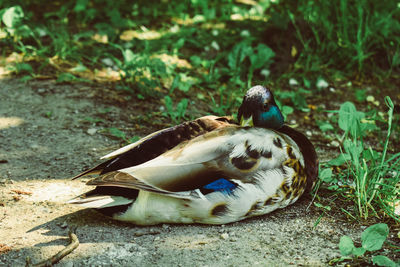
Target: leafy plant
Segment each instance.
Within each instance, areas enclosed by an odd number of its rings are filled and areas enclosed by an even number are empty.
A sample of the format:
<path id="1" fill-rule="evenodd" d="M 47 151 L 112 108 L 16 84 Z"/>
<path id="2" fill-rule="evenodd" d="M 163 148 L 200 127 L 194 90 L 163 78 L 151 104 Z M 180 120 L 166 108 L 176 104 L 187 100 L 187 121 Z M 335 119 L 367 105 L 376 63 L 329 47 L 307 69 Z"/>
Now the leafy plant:
<path id="1" fill-rule="evenodd" d="M 105 128 L 104 131 L 115 138 L 120 139 L 121 139 L 127 143 L 133 143 L 139 140 L 140 139 L 138 136 L 134 136 L 130 138 L 127 138 L 126 133 L 117 128 L 113 127 L 109 128 Z"/>
<path id="2" fill-rule="evenodd" d="M 292 103 L 296 108 L 297 109 L 306 112 L 310 110 L 307 106 L 305 95 L 310 93 L 306 90 L 305 89 L 299 88 L 298 90 L 286 91 L 276 91 L 275 93 L 280 100 L 290 99 Z"/>
<path id="3" fill-rule="evenodd" d="M 227 57 L 227 64 L 229 68 L 225 71 L 231 76 L 231 80 L 234 84 L 242 86 L 244 85 L 240 77 L 247 74 L 247 87 L 250 87 L 252 83 L 253 77 L 255 71 L 264 68 L 268 68 L 272 62 L 272 60 L 275 55 L 274 51 L 265 44 L 258 44 L 256 48 L 253 48 L 250 41 L 246 40 L 235 45 L 229 53 Z M 248 59 L 249 64 L 245 64 L 246 59 Z"/>
<path id="4" fill-rule="evenodd" d="M 123 60 L 113 57 L 115 63 L 118 68 L 122 70 L 121 78 L 128 84 L 135 85 L 139 88 L 139 92 L 145 95 L 150 96 L 154 94 L 154 89 L 156 88 L 160 88 L 161 86 L 160 80 L 168 73 L 166 66 L 160 59 L 150 57 L 147 53 L 135 53 L 130 49 L 122 50 Z M 151 87 L 153 90 L 149 90 Z"/>
<path id="5" fill-rule="evenodd" d="M 356 247 L 350 237 L 345 235 L 340 238 L 339 247 L 342 257 L 338 259 L 334 259 L 331 263 L 340 262 L 347 260 L 353 260 L 354 258 L 365 257 L 365 252 L 371 252 L 373 256 L 372 256 L 371 260 L 365 259 L 379 266 L 387 266 L 394 267 L 398 266 L 400 262 L 397 263 L 391 260 L 387 257 L 383 255 L 376 255 L 374 252 L 382 249 L 382 247 L 387 238 L 389 233 L 389 229 L 387 225 L 388 224 L 380 223 L 371 226 L 364 230 L 361 236 L 361 247 Z"/>
<path id="6" fill-rule="evenodd" d="M 249 66 L 247 87 L 251 87 L 252 80 L 255 69 L 256 70 L 263 68 L 267 68 L 272 63 L 272 59 L 275 55 L 274 51 L 270 48 L 264 44 L 259 44 L 255 49 L 251 49 L 249 52 L 250 68 Z"/>
<path id="7" fill-rule="evenodd" d="M 356 110 L 354 104 L 347 102 L 341 105 L 339 112 L 339 126 L 344 132 L 341 139 L 342 147 L 342 152 L 340 156 L 328 162 L 328 166 L 339 166 L 343 164 L 347 164 L 347 171 L 332 179 L 332 172 L 323 169 L 319 178 L 332 185 L 330 188 L 337 191 L 340 188 L 339 183 L 345 185 L 348 190 L 345 190 L 345 197 L 351 199 L 355 205 L 357 212 L 357 216 L 366 219 L 371 215 L 378 216 L 383 213 L 391 217 L 395 220 L 400 221 L 400 217 L 395 212 L 395 206 L 400 196 L 400 189 L 397 185 L 400 181 L 400 172 L 399 168 L 400 156 L 400 152 L 388 157 L 387 152 L 392 128 L 393 112 L 394 105 L 390 98 L 386 96 L 385 101 L 389 109 L 388 114 L 388 129 L 382 152 L 375 150 L 371 147 L 368 147 L 364 141 L 365 132 L 375 130 L 376 126 L 365 120 L 365 113 Z"/>
<path id="8" fill-rule="evenodd" d="M 163 114 L 164 116 L 169 117 L 173 120 L 174 124 L 180 121 L 181 119 L 185 117 L 185 114 L 187 109 L 188 103 L 188 99 L 184 98 L 174 107 L 173 102 L 170 96 L 165 96 L 164 99 L 166 110 Z"/>
<path id="9" fill-rule="evenodd" d="M 10 35 L 14 35 L 18 29 L 21 25 L 25 15 L 21 6 L 16 5 L 11 7 L 0 10 L 1 20 L 4 24 L 6 26 L 6 30 Z"/>

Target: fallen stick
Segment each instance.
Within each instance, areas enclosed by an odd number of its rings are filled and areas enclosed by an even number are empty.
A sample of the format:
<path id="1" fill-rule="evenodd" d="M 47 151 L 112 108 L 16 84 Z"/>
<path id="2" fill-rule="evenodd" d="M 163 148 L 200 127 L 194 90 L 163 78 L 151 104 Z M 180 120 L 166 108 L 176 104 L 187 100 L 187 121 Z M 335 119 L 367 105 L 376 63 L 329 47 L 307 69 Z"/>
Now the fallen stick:
<path id="1" fill-rule="evenodd" d="M 29 256 L 26 260 L 26 266 L 43 267 L 47 266 L 51 266 L 56 263 L 69 254 L 79 246 L 79 241 L 74 231 L 70 230 L 69 233 L 70 244 L 63 249 L 59 252 L 50 258 L 36 264 L 31 264 Z"/>

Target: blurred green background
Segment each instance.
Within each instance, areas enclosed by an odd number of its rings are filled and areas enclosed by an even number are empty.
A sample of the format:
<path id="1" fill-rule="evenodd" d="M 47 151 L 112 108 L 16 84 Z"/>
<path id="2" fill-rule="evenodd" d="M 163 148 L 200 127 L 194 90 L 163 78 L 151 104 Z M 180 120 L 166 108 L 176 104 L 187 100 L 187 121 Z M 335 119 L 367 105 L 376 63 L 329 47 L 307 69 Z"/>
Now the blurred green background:
<path id="1" fill-rule="evenodd" d="M 361 0 L 357 1 L 340 0 L 328 1 L 260 0 L 215 1 L 201 0 L 169 1 L 134 1 L 78 0 L 45 2 L 37 0 L 24 0 L 4 1 L 0 2 L 1 27 L 0 32 L 1 60 L 7 67 L 6 71 L 16 73 L 24 80 L 53 77 L 59 82 L 108 82 L 114 84 L 115 88 L 127 90 L 140 99 L 157 96 L 183 97 L 195 94 L 199 100 L 210 99 L 212 113 L 224 114 L 240 104 L 242 95 L 251 84 L 278 84 L 281 88 L 290 83 L 302 87 L 295 94 L 288 96 L 294 99 L 307 91 L 317 90 L 342 81 L 374 82 L 378 83 L 398 77 L 400 64 L 400 5 L 398 1 Z M 294 101 L 301 109 L 304 103 Z"/>

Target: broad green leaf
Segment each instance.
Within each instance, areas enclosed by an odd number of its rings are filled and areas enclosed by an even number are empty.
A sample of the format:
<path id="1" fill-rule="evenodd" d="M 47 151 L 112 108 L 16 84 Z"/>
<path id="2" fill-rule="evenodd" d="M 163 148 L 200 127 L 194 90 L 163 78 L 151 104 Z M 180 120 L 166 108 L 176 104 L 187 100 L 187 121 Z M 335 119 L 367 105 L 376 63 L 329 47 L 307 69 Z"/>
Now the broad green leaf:
<path id="1" fill-rule="evenodd" d="M 331 207 L 327 205 L 323 205 L 317 202 L 314 202 L 314 205 L 317 207 L 322 208 L 329 211 L 331 210 Z"/>
<path id="2" fill-rule="evenodd" d="M 338 156 L 338 157 L 331 160 L 326 163 L 332 166 L 339 166 L 343 165 L 346 161 L 351 160 L 351 156 L 348 154 L 343 154 L 343 153 Z"/>
<path id="3" fill-rule="evenodd" d="M 130 143 L 134 143 L 138 141 L 139 139 L 140 141 L 140 137 L 138 136 L 134 136 L 128 139 L 129 144 Z"/>
<path id="4" fill-rule="evenodd" d="M 177 86 L 179 90 L 184 92 L 188 92 L 191 87 L 195 84 L 196 84 L 197 80 L 194 78 L 185 74 L 186 73 L 182 73 L 180 74 L 179 75 L 179 81 L 177 82 Z"/>
<path id="5" fill-rule="evenodd" d="M 179 118 L 183 118 L 185 115 L 187 109 L 188 103 L 188 99 L 184 98 L 186 99 L 182 99 L 178 104 L 176 110 L 177 108 L 177 111 Z"/>
<path id="6" fill-rule="evenodd" d="M 33 69 L 31 65 L 28 63 L 17 63 L 16 65 L 16 69 L 18 73 L 24 72 L 33 73 Z"/>
<path id="7" fill-rule="evenodd" d="M 366 100 L 366 93 L 365 89 L 356 89 L 354 95 L 355 93 L 355 96 L 357 100 L 357 101 L 362 102 Z"/>
<path id="8" fill-rule="evenodd" d="M 17 24 L 21 22 L 22 18 L 24 17 L 24 13 L 21 7 L 19 6 L 13 6 L 15 7 L 11 7 L 6 10 L 3 15 L 2 18 L 3 23 L 9 28 L 14 28 Z"/>
<path id="9" fill-rule="evenodd" d="M 179 90 L 184 92 L 188 92 L 189 90 L 192 86 L 192 84 L 190 83 L 184 83 L 182 82 L 178 84 L 178 88 Z"/>
<path id="10" fill-rule="evenodd" d="M 347 153 L 351 155 L 353 159 L 358 158 L 363 151 L 364 150 L 362 145 L 361 142 L 353 142 L 352 140 L 348 139 L 346 139 L 343 143 L 344 148 Z"/>
<path id="11" fill-rule="evenodd" d="M 87 70 L 87 68 L 82 64 L 80 63 L 78 64 L 73 68 L 70 70 L 77 72 L 83 72 Z"/>
<path id="12" fill-rule="evenodd" d="M 26 83 L 24 82 L 28 82 L 28 81 L 33 79 L 33 76 L 29 75 L 25 75 L 19 79 L 21 80 L 19 81 Z"/>
<path id="13" fill-rule="evenodd" d="M 371 160 L 376 160 L 380 158 L 380 153 L 372 149 L 368 149 L 370 150 L 364 150 L 363 153 L 362 157 L 366 160 L 368 161 Z"/>
<path id="14" fill-rule="evenodd" d="M 353 122 L 354 114 L 356 113 L 356 109 L 353 103 L 349 102 L 345 102 L 340 106 L 339 113 L 339 119 L 338 124 L 339 122 L 339 127 L 346 132 L 350 130 Z"/>
<path id="15" fill-rule="evenodd" d="M 135 55 L 130 49 L 126 49 L 123 53 L 124 61 L 125 64 L 129 63 L 133 61 L 135 57 Z"/>
<path id="16" fill-rule="evenodd" d="M 77 0 L 76 3 L 75 7 L 72 9 L 76 12 L 81 12 L 86 10 L 86 8 L 87 10 L 88 0 Z"/>
<path id="17" fill-rule="evenodd" d="M 309 112 L 309 110 L 307 106 L 306 99 L 301 93 L 296 93 L 292 99 L 291 99 L 293 103 L 296 107 L 304 112 Z"/>
<path id="18" fill-rule="evenodd" d="M 249 54 L 250 62 L 251 60 L 252 67 L 254 70 L 265 66 L 275 55 L 275 54 L 272 49 L 267 46 L 264 44 L 259 44 L 256 49 L 257 53 L 253 53 Z"/>
<path id="19" fill-rule="evenodd" d="M 109 133 L 113 136 L 118 138 L 125 139 L 126 136 L 124 132 L 123 132 L 117 128 L 109 128 Z"/>
<path id="20" fill-rule="evenodd" d="M 190 60 L 193 65 L 197 66 L 201 65 L 202 61 L 202 59 L 198 56 L 194 55 L 190 57 Z"/>
<path id="21" fill-rule="evenodd" d="M 317 123 L 321 131 L 325 132 L 330 130 L 334 130 L 334 128 L 332 124 L 328 122 L 319 122 L 321 123 Z"/>
<path id="22" fill-rule="evenodd" d="M 372 262 L 376 265 L 380 266 L 393 267 L 398 267 L 399 265 L 395 263 L 395 262 L 391 260 L 387 257 L 382 255 L 372 256 Z"/>
<path id="23" fill-rule="evenodd" d="M 234 47 L 228 55 L 228 65 L 231 70 L 235 70 L 239 67 L 240 63 L 244 60 L 246 56 L 253 54 L 253 50 L 251 46 L 247 42 L 243 42 L 234 46 Z"/>
<path id="24" fill-rule="evenodd" d="M 241 45 L 243 44 L 237 44 L 230 52 L 228 55 L 228 65 L 231 70 L 235 70 L 237 67 L 239 56 L 239 54 L 241 49 Z"/>
<path id="25" fill-rule="evenodd" d="M 326 168 L 322 170 L 319 175 L 320 179 L 325 182 L 330 183 L 332 180 L 332 170 L 330 168 Z"/>
<path id="26" fill-rule="evenodd" d="M 62 73 L 58 75 L 56 82 L 59 83 L 65 82 L 69 82 L 77 80 L 77 77 L 70 73 Z"/>
<path id="27" fill-rule="evenodd" d="M 171 97 L 167 95 L 167 96 L 164 97 L 164 101 L 166 108 L 168 112 L 172 112 L 173 110 L 173 103 Z"/>
<path id="28" fill-rule="evenodd" d="M 357 111 L 353 103 L 349 102 L 344 102 L 341 106 L 339 110 L 339 122 L 338 120 L 339 127 L 347 133 L 350 132 L 353 137 L 357 137 L 361 135 L 360 128 L 360 120 L 366 115 L 362 112 Z"/>
<path id="29" fill-rule="evenodd" d="M 360 124 L 361 131 L 364 132 L 371 132 L 375 130 L 380 129 L 377 125 L 376 127 L 375 121 L 370 121 L 372 122 L 364 122 Z"/>
<path id="30" fill-rule="evenodd" d="M 339 243 L 339 247 L 340 251 L 343 256 L 351 255 L 353 253 L 353 249 L 355 249 L 355 247 L 351 238 L 345 235 L 343 236 L 342 236 Z"/>
<path id="31" fill-rule="evenodd" d="M 286 120 L 287 115 L 291 114 L 292 112 L 293 114 L 294 109 L 292 107 L 284 105 L 281 109 L 283 115 Z"/>
<path id="32" fill-rule="evenodd" d="M 362 243 L 362 247 L 369 251 L 373 251 L 381 249 L 383 244 L 387 237 L 389 233 L 389 229 L 387 225 L 388 224 L 381 223 L 377 224 L 376 224 L 369 227 L 362 233 L 361 237 Z"/>
<path id="33" fill-rule="evenodd" d="M 309 80 L 304 77 L 303 78 L 303 83 L 306 88 L 310 89 L 311 85 L 311 84 L 310 80 Z"/>
<path id="34" fill-rule="evenodd" d="M 362 247 L 355 247 L 353 250 L 352 254 L 358 257 L 363 255 L 366 251 L 367 250 Z"/>

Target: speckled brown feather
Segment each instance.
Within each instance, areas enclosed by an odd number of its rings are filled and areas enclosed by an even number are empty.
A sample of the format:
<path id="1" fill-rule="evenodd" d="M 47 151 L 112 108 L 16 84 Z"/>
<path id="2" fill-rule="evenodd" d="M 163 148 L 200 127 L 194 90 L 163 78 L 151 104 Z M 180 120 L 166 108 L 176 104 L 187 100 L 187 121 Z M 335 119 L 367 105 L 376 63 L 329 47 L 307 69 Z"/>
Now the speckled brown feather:
<path id="1" fill-rule="evenodd" d="M 300 150 L 303 155 L 305 162 L 305 169 L 307 180 L 306 192 L 310 192 L 315 184 L 318 176 L 318 169 L 319 161 L 314 147 L 307 137 L 300 132 L 286 125 L 285 125 L 278 130 L 278 131 L 287 135 L 293 139 L 298 145 Z"/>

